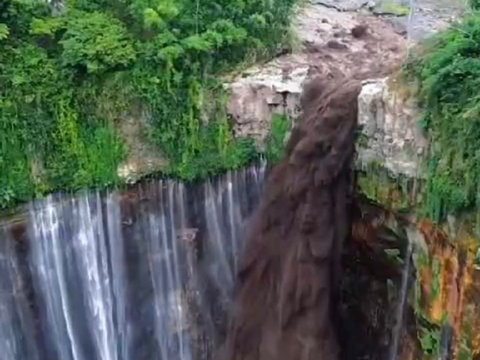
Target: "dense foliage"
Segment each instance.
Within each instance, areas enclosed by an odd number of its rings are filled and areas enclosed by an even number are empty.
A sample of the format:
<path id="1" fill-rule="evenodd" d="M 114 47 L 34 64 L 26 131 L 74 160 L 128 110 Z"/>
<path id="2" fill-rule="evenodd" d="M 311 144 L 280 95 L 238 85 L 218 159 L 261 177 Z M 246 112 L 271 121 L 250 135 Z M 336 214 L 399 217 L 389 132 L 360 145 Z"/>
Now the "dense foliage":
<path id="1" fill-rule="evenodd" d="M 233 141 L 225 110 L 225 100 L 219 76 L 246 62 L 268 57 L 279 50 L 288 31 L 290 18 L 295 0 L 78 0 L 45 2 L 34 0 L 0 0 L 0 208 L 48 191 L 115 184 L 118 180 L 116 170 L 127 150 L 116 126 L 130 112 L 141 113 L 148 123 L 146 137 L 163 151 L 169 162 L 167 173 L 185 179 L 204 177 L 226 169 L 239 167 L 250 161 L 255 152 L 250 140 Z"/>
<path id="2" fill-rule="evenodd" d="M 428 178 L 427 201 L 429 215 L 436 220 L 440 220 L 450 213 L 456 213 L 480 206 L 480 96 L 480 15 L 472 15 L 449 29 L 441 33 L 424 46 L 421 53 L 408 66 L 409 73 L 420 80 L 420 95 L 425 111 L 422 124 L 431 136 L 431 152 L 428 167 Z"/>
<path id="3" fill-rule="evenodd" d="M 468 3 L 471 9 L 475 11 L 480 10 L 480 0 L 468 0 Z"/>
<path id="4" fill-rule="evenodd" d="M 271 121 L 271 130 L 267 141 L 266 156 L 267 160 L 270 164 L 274 164 L 279 162 L 283 158 L 285 149 L 286 137 L 290 129 L 290 123 L 289 119 L 285 116 L 274 114 Z"/>

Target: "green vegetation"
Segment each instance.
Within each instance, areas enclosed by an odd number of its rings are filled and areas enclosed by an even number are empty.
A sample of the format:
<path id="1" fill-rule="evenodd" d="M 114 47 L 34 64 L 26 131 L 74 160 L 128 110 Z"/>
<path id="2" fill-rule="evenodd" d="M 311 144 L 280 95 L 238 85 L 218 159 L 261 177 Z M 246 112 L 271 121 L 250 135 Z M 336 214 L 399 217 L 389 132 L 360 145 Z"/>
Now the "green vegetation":
<path id="1" fill-rule="evenodd" d="M 440 290 L 441 272 L 442 271 L 440 262 L 437 258 L 433 258 L 431 263 L 432 279 L 431 287 L 430 291 L 431 297 L 430 301 L 435 301 L 438 299 Z"/>
<path id="2" fill-rule="evenodd" d="M 418 94 L 425 111 L 420 124 L 430 138 L 430 151 L 427 164 L 426 203 L 426 215 L 436 222 L 446 221 L 446 216 L 452 214 L 463 219 L 477 235 L 480 224 L 480 108 L 480 12 L 480 1 L 470 0 L 471 13 L 461 21 L 426 41 L 405 67 L 405 73 L 418 89 Z M 419 341 L 425 358 L 439 358 L 442 332 L 446 319 L 446 313 L 441 321 L 432 321 L 423 310 L 440 298 L 442 263 L 437 258 L 429 259 L 427 254 L 416 254 L 416 276 L 414 306 Z M 472 323 L 474 308 L 467 304 L 464 309 L 462 329 L 459 335 L 458 359 L 473 359 L 472 348 Z M 430 272 L 431 280 L 428 299 L 422 292 L 421 275 L 423 270 Z"/>
<path id="3" fill-rule="evenodd" d="M 410 10 L 408 7 L 400 5 L 400 4 L 393 2 L 382 2 L 380 6 L 380 11 L 385 13 L 392 14 L 398 16 L 405 16 L 409 14 Z"/>
<path id="4" fill-rule="evenodd" d="M 71 0 L 47 3 L 33 0 L 0 0 L 0 208 L 9 206 L 37 195 L 59 189 L 75 189 L 94 186 L 106 186 L 118 183 L 116 170 L 128 151 L 117 130 L 118 124 L 127 113 L 142 113 L 148 124 L 146 137 L 161 149 L 169 163 L 166 174 L 188 180 L 197 179 L 246 164 L 256 155 L 252 142 L 247 140 L 233 140 L 225 110 L 225 96 L 221 83 L 221 75 L 246 63 L 270 57 L 280 50 L 288 35 L 289 23 L 295 0 Z"/>
<path id="5" fill-rule="evenodd" d="M 402 211 L 406 210 L 420 202 L 419 195 L 414 192 L 414 187 L 411 180 L 404 177 L 394 178 L 389 174 L 387 170 L 383 168 L 381 164 L 372 161 L 363 170 L 357 173 L 357 184 L 359 192 L 366 196 L 370 200 L 379 204 L 388 209 L 398 211 Z M 364 138 L 360 137 L 360 141 Z"/>
<path id="6" fill-rule="evenodd" d="M 437 221 L 443 220 L 447 214 L 478 208 L 480 204 L 480 149 L 480 98 L 478 92 L 480 85 L 480 15 L 473 15 L 436 36 L 424 45 L 420 53 L 406 67 L 407 73 L 417 79 L 420 86 L 419 94 L 425 113 L 421 124 L 431 137 L 431 154 L 428 165 L 427 204 L 428 216 Z"/>
<path id="7" fill-rule="evenodd" d="M 469 7 L 473 10 L 480 10 L 480 0 L 468 0 Z"/>
<path id="8" fill-rule="evenodd" d="M 272 164 L 279 162 L 283 158 L 285 146 L 285 142 L 287 134 L 290 129 L 290 123 L 289 119 L 285 116 L 278 115 L 274 114 L 271 121 L 271 130 L 267 142 L 266 157 L 268 161 Z"/>
<path id="9" fill-rule="evenodd" d="M 437 327 L 428 328 L 426 327 L 420 327 L 418 336 L 423 353 L 426 358 L 438 358 L 441 352 L 441 329 Z"/>
<path id="10" fill-rule="evenodd" d="M 460 338 L 459 344 L 458 355 L 459 360 L 475 360 L 475 346 L 474 339 L 477 333 L 477 329 L 475 329 L 475 325 L 473 324 L 475 317 L 475 306 L 469 305 L 464 310 L 463 321 Z"/>
<path id="11" fill-rule="evenodd" d="M 445 324 L 446 320 L 446 314 L 444 314 L 440 324 L 433 323 L 426 314 L 423 308 L 422 304 L 429 304 L 438 297 L 439 287 L 439 277 L 438 273 L 440 264 L 437 259 L 430 259 L 429 254 L 420 249 L 414 253 L 413 259 L 416 271 L 416 277 L 414 287 L 413 307 L 416 321 L 417 335 L 423 354 L 424 358 L 429 359 L 437 358 L 440 354 L 441 348 L 441 338 L 442 328 Z M 422 280 L 421 273 L 425 268 L 430 268 L 434 278 L 431 285 L 431 293 L 429 299 L 422 299 Z"/>

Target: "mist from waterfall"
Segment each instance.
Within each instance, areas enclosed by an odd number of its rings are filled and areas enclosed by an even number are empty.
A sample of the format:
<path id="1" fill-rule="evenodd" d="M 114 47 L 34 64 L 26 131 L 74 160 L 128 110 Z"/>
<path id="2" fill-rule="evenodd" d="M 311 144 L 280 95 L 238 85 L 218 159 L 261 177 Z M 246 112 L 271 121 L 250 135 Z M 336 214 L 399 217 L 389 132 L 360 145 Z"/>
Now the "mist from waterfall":
<path id="1" fill-rule="evenodd" d="M 223 341 L 226 318 L 232 300 L 237 262 L 248 220 L 259 199 L 265 172 L 265 163 L 196 185 L 189 185 L 168 180 L 151 180 L 119 192 L 89 192 L 74 196 L 57 194 L 31 204 L 21 220 L 2 222 L 0 229 L 0 348 L 4 360 L 150 360 L 154 359 L 171 360 L 209 359 L 219 343 Z"/>

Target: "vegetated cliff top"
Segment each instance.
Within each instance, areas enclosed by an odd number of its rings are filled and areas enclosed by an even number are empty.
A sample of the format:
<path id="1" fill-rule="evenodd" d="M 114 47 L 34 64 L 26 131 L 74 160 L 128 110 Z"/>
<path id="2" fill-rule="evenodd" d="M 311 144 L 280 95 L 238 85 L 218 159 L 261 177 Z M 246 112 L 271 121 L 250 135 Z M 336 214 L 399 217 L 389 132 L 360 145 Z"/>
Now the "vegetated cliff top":
<path id="1" fill-rule="evenodd" d="M 122 176 L 132 174 L 139 176 L 160 171 L 165 174 L 188 180 L 204 178 L 213 174 L 243 166 L 257 156 L 251 140 L 234 140 L 226 109 L 227 97 L 222 89 L 219 76 L 259 59 L 267 59 L 285 51 L 296 0 L 261 1 L 257 0 L 219 1 L 167 0 L 106 1 L 82 0 L 68 3 L 64 6 L 26 0 L 1 2 L 0 23 L 1 66 L 0 87 L 0 208 L 52 191 L 114 185 L 126 181 Z M 384 9 L 378 21 L 384 23 L 391 22 L 399 34 L 405 31 L 406 12 L 392 13 L 394 1 L 379 1 L 366 11 L 378 15 L 378 9 Z M 422 19 L 431 15 L 430 2 L 416 2 L 416 12 Z M 305 45 L 309 58 L 315 57 L 317 49 L 315 42 Z M 434 10 L 433 15 L 444 19 L 447 12 Z M 314 1 L 310 5 L 326 6 L 329 1 Z M 336 1 L 337 7 L 348 1 Z M 357 60 L 366 60 L 365 56 L 357 56 Z M 328 55 L 321 61 L 328 62 Z"/>
<path id="2" fill-rule="evenodd" d="M 431 138 L 431 152 L 428 165 L 428 183 L 427 190 L 428 212 L 435 219 L 440 220 L 449 214 L 478 209 L 479 205 L 480 184 L 479 180 L 480 170 L 480 153 L 478 147 L 480 140 L 480 122 L 479 117 L 480 101 L 477 95 L 480 75 L 480 62 L 478 58 L 480 51 L 480 14 L 474 11 L 445 31 L 438 34 L 424 43 L 405 66 L 405 72 L 409 80 L 413 80 L 418 88 L 417 92 L 424 112 L 421 125 Z"/>
<path id="3" fill-rule="evenodd" d="M 55 190 L 112 185 L 120 181 L 117 170 L 128 154 L 128 146 L 117 126 L 131 117 L 132 113 L 141 115 L 135 131 L 159 149 L 168 163 L 167 173 L 183 179 L 201 178 L 225 169 L 240 167 L 255 155 L 250 142 L 233 141 L 224 108 L 225 98 L 217 79 L 218 75 L 256 59 L 269 58 L 284 46 L 295 1 L 229 0 L 149 0 L 121 1 L 78 0 L 61 4 L 24 0 L 0 1 L 0 160 L 0 208 Z"/>

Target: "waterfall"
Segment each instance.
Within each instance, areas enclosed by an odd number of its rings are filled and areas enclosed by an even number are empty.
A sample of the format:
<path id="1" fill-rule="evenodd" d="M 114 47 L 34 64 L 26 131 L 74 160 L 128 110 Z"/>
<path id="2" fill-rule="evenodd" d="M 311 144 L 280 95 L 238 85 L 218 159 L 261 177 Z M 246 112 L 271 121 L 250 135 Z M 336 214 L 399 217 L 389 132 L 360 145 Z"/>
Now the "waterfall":
<path id="1" fill-rule="evenodd" d="M 409 287 L 410 272 L 410 268 L 412 260 L 413 246 L 413 240 L 407 239 L 408 242 L 405 256 L 404 265 L 402 272 L 401 284 L 399 296 L 399 301 L 397 306 L 395 318 L 396 318 L 395 325 L 392 330 L 392 342 L 390 346 L 388 360 L 397 360 L 400 340 L 404 326 L 404 314 L 407 303 L 407 298 Z"/>
<path id="2" fill-rule="evenodd" d="M 121 191 L 106 192 L 92 191 L 77 195 L 56 194 L 30 204 L 22 220 L 14 222 L 6 220 L 0 224 L 0 343 L 2 359 L 11 360 L 181 360 L 209 359 L 219 343 L 223 341 L 226 317 L 231 305 L 238 259 L 247 222 L 258 201 L 265 173 L 265 163 L 212 179 L 201 185 L 184 184 L 170 180 L 150 180 Z"/>
<path id="3" fill-rule="evenodd" d="M 9 233 L 0 227 L 0 238 L 4 241 L 0 241 L 0 347 L 2 354 L 2 359 L 8 360 L 27 359 L 35 360 L 39 359 L 35 340 L 33 332 L 34 326 L 31 317 L 27 315 L 29 312 L 28 295 L 24 288 L 25 284 L 21 276 L 20 269 L 21 263 L 17 260 L 17 256 L 14 251 L 14 245 L 13 240 Z"/>

